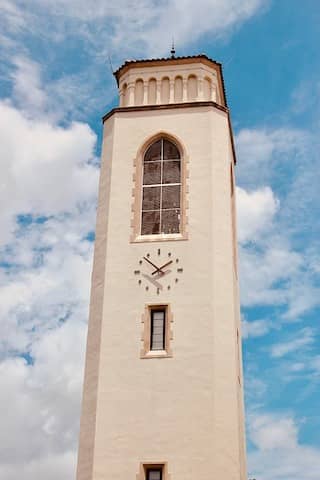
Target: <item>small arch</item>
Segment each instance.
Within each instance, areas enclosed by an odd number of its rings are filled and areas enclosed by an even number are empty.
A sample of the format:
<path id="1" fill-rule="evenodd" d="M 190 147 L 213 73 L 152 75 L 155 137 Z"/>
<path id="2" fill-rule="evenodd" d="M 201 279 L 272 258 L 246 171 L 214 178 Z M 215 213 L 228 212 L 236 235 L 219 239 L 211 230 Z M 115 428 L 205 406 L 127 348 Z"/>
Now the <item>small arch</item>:
<path id="1" fill-rule="evenodd" d="M 188 77 L 187 84 L 187 97 L 189 101 L 196 101 L 198 97 L 198 83 L 197 78 L 195 75 L 191 75 Z"/>
<path id="2" fill-rule="evenodd" d="M 183 81 L 181 76 L 177 76 L 175 79 L 174 84 L 174 100 L 176 103 L 184 101 L 183 100 Z"/>
<path id="3" fill-rule="evenodd" d="M 210 101 L 212 96 L 212 83 L 210 78 L 206 77 L 205 76 L 203 83 L 203 90 L 204 100 L 206 101 Z"/>
<path id="4" fill-rule="evenodd" d="M 166 104 L 170 103 L 169 102 L 170 96 L 170 81 L 168 77 L 164 77 L 161 81 L 161 103 Z"/>
<path id="5" fill-rule="evenodd" d="M 156 134 L 151 137 L 148 137 L 142 144 L 137 153 L 137 157 L 135 158 L 139 158 L 141 159 L 146 153 L 150 145 L 154 143 L 158 140 L 162 138 L 165 138 L 171 142 L 176 145 L 180 153 L 181 159 L 186 158 L 187 154 L 185 146 L 183 142 L 180 138 L 175 135 L 164 130 L 161 130 Z"/>
<path id="6" fill-rule="evenodd" d="M 125 83 L 122 88 L 122 94 L 123 102 L 123 106 L 127 106 L 129 102 L 128 99 L 128 88 L 127 83 Z"/>
<path id="7" fill-rule="evenodd" d="M 157 83 L 155 78 L 151 78 L 148 83 L 148 104 L 156 104 L 156 95 Z"/>
<path id="8" fill-rule="evenodd" d="M 135 83 L 135 105 L 143 105 L 144 101 L 144 84 L 142 79 L 137 79 Z"/>

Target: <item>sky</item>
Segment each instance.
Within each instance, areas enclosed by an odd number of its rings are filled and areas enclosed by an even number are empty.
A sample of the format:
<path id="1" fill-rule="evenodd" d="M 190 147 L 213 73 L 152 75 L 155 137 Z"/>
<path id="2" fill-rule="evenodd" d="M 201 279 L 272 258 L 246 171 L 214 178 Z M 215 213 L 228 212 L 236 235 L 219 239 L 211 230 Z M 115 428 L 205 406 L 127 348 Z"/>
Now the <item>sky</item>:
<path id="1" fill-rule="evenodd" d="M 101 136 L 101 116 L 117 104 L 117 91 L 109 60 L 114 70 L 126 60 L 169 55 L 173 35 L 178 55 L 205 54 L 223 63 L 227 95 L 233 124 L 238 162 L 236 167 L 241 296 L 248 459 L 248 478 L 259 480 L 320 480 L 320 435 L 319 393 L 320 375 L 319 319 L 320 290 L 319 217 L 319 182 L 320 64 L 318 50 L 320 27 L 320 4 L 318 0 L 131 0 L 106 1 L 66 0 L 0 0 L 0 409 L 2 413 L 0 435 L 0 480 L 74 480 L 76 461 L 93 247 Z"/>

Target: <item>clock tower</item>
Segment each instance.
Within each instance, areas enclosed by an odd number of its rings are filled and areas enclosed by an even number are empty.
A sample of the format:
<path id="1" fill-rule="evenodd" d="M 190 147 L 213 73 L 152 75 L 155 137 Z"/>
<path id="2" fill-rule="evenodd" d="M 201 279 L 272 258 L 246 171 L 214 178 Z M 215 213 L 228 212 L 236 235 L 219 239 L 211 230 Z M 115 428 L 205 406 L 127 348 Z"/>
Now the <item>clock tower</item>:
<path id="1" fill-rule="evenodd" d="M 78 461 L 77 480 L 246 480 L 240 321 L 237 258 L 234 173 L 235 155 L 229 113 L 226 101 L 221 65 L 204 55 L 125 62 L 115 73 L 119 88 L 120 106 L 105 114 L 93 273 Z"/>

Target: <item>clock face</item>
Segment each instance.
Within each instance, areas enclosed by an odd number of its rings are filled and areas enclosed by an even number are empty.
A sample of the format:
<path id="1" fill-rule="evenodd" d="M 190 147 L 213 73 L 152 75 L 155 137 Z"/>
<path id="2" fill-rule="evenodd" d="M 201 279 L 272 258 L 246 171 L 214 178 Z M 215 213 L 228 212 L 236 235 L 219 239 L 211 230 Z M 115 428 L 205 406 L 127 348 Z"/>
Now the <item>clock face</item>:
<path id="1" fill-rule="evenodd" d="M 171 251 L 165 250 L 159 248 L 153 251 L 149 251 L 139 259 L 137 268 L 134 272 L 138 285 L 148 291 L 156 288 L 158 294 L 162 291 L 169 290 L 179 282 L 179 278 L 183 272 L 183 269 L 180 263 L 180 259 L 175 256 Z"/>

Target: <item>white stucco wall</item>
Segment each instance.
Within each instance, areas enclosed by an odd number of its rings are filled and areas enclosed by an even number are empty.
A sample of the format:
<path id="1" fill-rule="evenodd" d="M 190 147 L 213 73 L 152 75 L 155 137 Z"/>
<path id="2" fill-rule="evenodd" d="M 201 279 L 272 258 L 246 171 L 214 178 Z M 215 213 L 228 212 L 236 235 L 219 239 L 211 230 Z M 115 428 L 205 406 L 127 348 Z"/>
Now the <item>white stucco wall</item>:
<path id="1" fill-rule="evenodd" d="M 97 389 L 97 395 L 90 404 L 84 400 L 83 419 L 89 412 L 97 419 L 93 430 L 92 423 L 82 421 L 78 475 L 78 480 L 119 480 L 136 479 L 141 462 L 167 462 L 171 480 L 245 479 L 242 392 L 238 381 L 239 369 L 237 335 L 239 322 L 238 286 L 233 266 L 230 179 L 231 146 L 227 114 L 210 105 L 157 111 L 118 111 L 105 122 L 102 174 L 108 177 L 101 182 L 98 218 L 98 226 L 104 224 L 109 235 L 97 234 L 93 289 L 103 288 L 103 295 L 91 305 L 91 323 L 97 322 L 101 328 L 101 342 L 88 339 L 87 368 L 84 398 L 94 394 L 90 389 Z M 187 240 L 150 243 L 130 243 L 134 160 L 142 144 L 160 131 L 165 131 L 181 140 L 189 160 Z M 140 359 L 142 327 L 141 318 L 145 305 L 152 303 L 169 303 L 173 314 L 172 358 Z M 139 286 L 133 270 L 140 268 L 139 260 L 149 252 L 152 259 L 167 259 L 169 251 L 183 269 L 176 284 L 174 280 L 177 275 L 173 270 L 163 278 L 164 288 L 159 295 L 151 283 L 149 290 L 145 290 L 146 280 Z M 92 338 L 100 334 L 100 329 L 91 329 Z M 93 375 L 97 375 L 96 383 L 90 380 Z M 159 247 L 162 256 L 156 255 Z M 98 367 L 89 367 L 94 362 Z"/>

